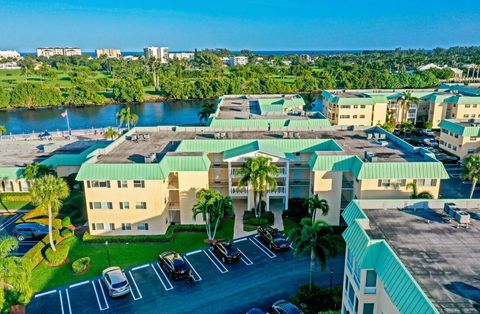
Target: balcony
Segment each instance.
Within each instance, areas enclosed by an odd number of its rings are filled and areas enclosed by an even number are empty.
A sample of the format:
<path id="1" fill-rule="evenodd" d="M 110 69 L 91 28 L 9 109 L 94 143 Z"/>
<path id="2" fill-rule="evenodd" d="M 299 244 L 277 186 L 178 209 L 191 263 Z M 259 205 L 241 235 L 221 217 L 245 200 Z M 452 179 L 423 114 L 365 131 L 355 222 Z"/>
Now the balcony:
<path id="1" fill-rule="evenodd" d="M 376 286 L 365 286 L 364 290 L 364 294 L 376 294 Z"/>
<path id="2" fill-rule="evenodd" d="M 232 167 L 230 170 L 230 174 L 231 178 L 240 178 L 241 176 L 239 173 L 239 172 L 241 168 L 239 167 Z M 286 167 L 278 167 L 279 171 L 279 173 L 277 177 L 286 177 L 287 173 Z"/>
<path id="3" fill-rule="evenodd" d="M 230 190 L 230 196 L 247 196 L 248 191 L 246 187 L 231 187 Z"/>
<path id="4" fill-rule="evenodd" d="M 289 185 L 292 186 L 308 186 L 310 185 L 310 181 L 308 180 L 290 180 Z"/>
<path id="5" fill-rule="evenodd" d="M 286 193 L 286 187 L 284 186 L 278 186 L 274 189 L 269 189 L 268 191 L 268 195 L 273 196 L 284 196 Z"/>
<path id="6" fill-rule="evenodd" d="M 180 209 L 180 205 L 179 202 L 175 201 L 169 201 L 168 204 L 167 208 L 170 210 L 178 210 Z"/>

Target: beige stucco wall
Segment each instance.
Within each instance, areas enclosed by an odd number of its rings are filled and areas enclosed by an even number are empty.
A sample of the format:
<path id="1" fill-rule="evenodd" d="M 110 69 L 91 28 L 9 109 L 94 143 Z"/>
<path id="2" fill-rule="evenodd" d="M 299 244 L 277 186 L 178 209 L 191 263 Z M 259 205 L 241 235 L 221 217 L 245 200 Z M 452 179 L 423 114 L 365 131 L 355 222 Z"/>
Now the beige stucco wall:
<path id="1" fill-rule="evenodd" d="M 364 179 L 359 182 L 359 186 L 357 192 L 357 197 L 360 199 L 386 199 L 405 198 L 409 198 L 413 192 L 411 190 L 407 190 L 406 185 L 397 187 L 393 186 L 385 187 L 378 187 L 378 179 Z M 440 185 L 440 181 L 438 178 L 437 181 L 436 186 L 417 186 L 418 192 L 422 192 L 426 191 L 431 193 L 435 199 L 439 196 Z M 407 178 L 406 184 L 413 182 L 413 180 Z"/>
<path id="2" fill-rule="evenodd" d="M 181 216 L 181 224 L 202 224 L 203 221 L 200 215 L 194 221 L 193 217 L 192 209 L 196 201 L 196 195 L 201 189 L 209 187 L 209 176 L 208 171 L 199 171 L 195 172 L 178 172 L 179 192 Z"/>
<path id="3" fill-rule="evenodd" d="M 456 138 L 454 134 L 449 134 L 442 132 L 440 134 L 440 140 L 439 144 L 440 148 L 441 148 L 462 159 L 468 155 L 468 150 L 472 149 L 476 151 L 473 153 L 478 153 L 478 150 L 480 150 L 480 137 L 474 137 L 466 136 L 466 137 L 459 135 Z"/>
<path id="4" fill-rule="evenodd" d="M 452 107 L 452 116 L 447 118 L 461 119 L 476 118 L 480 117 L 480 104 L 473 104 L 469 105 L 459 104 L 453 104 Z"/>
<path id="5" fill-rule="evenodd" d="M 26 182 L 27 181 L 23 179 L 17 180 L 1 180 L 0 178 L 0 192 L 28 192 L 28 190 L 22 190 L 20 183 L 25 184 Z M 5 185 L 11 186 L 12 188 L 12 190 L 5 189 Z"/>
<path id="6" fill-rule="evenodd" d="M 342 172 L 334 171 L 314 171 L 313 176 L 313 194 L 317 194 L 319 198 L 327 200 L 330 208 L 329 212 L 325 217 L 318 212 L 316 218 L 324 221 L 331 225 L 339 225 L 340 221 L 341 187 L 342 189 Z"/>
<path id="7" fill-rule="evenodd" d="M 443 103 L 430 103 L 429 110 L 429 119 L 432 123 L 432 128 L 437 129 L 435 128 L 439 128 L 440 121 L 446 118 L 447 105 Z"/>

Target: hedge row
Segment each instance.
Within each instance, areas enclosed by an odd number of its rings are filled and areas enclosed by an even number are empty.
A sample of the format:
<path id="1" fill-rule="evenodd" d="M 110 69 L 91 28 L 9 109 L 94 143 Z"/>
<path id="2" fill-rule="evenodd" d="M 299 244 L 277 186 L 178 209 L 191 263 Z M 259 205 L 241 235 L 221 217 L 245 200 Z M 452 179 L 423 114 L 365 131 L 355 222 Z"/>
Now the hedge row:
<path id="1" fill-rule="evenodd" d="M 243 223 L 247 225 L 255 225 L 257 226 L 269 224 L 273 224 L 274 222 L 274 214 L 271 212 L 266 212 L 262 213 L 260 217 L 258 218 L 250 211 L 246 211 L 244 214 L 243 219 Z"/>
<path id="2" fill-rule="evenodd" d="M 28 193 L 12 192 L 8 192 L 6 193 L 2 193 L 1 198 L 2 201 L 9 202 L 31 202 L 32 200 L 31 195 Z"/>
<path id="3" fill-rule="evenodd" d="M 149 235 L 127 236 L 104 236 L 92 235 L 88 232 L 84 232 L 82 240 L 87 243 L 105 243 L 105 241 L 112 243 L 140 242 L 167 242 L 172 240 L 175 232 L 197 232 L 205 230 L 205 225 L 170 225 L 167 230 L 165 234 L 161 235 Z"/>
<path id="4" fill-rule="evenodd" d="M 22 257 L 27 263 L 29 269 L 32 270 L 43 260 L 45 251 L 49 246 L 49 236 L 47 235 L 33 247 Z M 60 239 L 60 234 L 58 230 L 53 230 L 52 234 L 53 234 L 54 241 L 58 243 Z"/>
<path id="5" fill-rule="evenodd" d="M 65 261 L 67 259 L 70 247 L 68 243 L 64 242 L 63 242 L 56 246 L 56 251 L 53 251 L 49 245 L 47 248 L 44 255 L 45 255 L 46 260 L 49 262 L 49 266 L 58 266 L 62 265 Z"/>

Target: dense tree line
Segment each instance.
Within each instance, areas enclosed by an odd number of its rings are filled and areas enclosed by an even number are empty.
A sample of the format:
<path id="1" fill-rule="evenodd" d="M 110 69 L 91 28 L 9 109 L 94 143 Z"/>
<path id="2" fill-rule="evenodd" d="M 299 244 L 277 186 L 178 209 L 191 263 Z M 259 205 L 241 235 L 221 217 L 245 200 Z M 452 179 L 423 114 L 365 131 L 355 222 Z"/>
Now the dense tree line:
<path id="1" fill-rule="evenodd" d="M 241 67 L 225 67 L 221 58 L 233 54 L 225 49 L 198 51 L 192 60 L 173 60 L 167 64 L 162 64 L 155 60 L 147 60 L 142 57 L 137 61 L 129 61 L 103 58 L 95 59 L 87 56 L 40 58 L 26 57 L 19 62 L 25 81 L 0 90 L 0 107 L 30 107 L 68 104 L 73 105 L 96 104 L 115 101 L 120 102 L 136 102 L 144 99 L 146 89 L 155 96 L 177 99 L 212 98 L 225 94 L 312 92 L 324 89 L 415 88 L 437 87 L 441 80 L 448 80 L 455 74 L 449 69 L 433 69 L 421 72 L 415 70 L 422 64 L 433 63 L 465 69 L 466 64 L 480 64 L 480 47 L 457 47 L 449 49 L 417 50 L 372 51 L 319 56 L 313 61 L 302 55 L 268 56 L 258 56 L 249 50 L 240 53 L 249 57 L 249 64 Z M 32 82 L 27 79 L 34 74 L 40 77 L 40 82 Z M 57 83 L 56 79 L 70 81 L 68 87 Z M 66 73 L 67 77 L 58 78 L 59 73 Z"/>

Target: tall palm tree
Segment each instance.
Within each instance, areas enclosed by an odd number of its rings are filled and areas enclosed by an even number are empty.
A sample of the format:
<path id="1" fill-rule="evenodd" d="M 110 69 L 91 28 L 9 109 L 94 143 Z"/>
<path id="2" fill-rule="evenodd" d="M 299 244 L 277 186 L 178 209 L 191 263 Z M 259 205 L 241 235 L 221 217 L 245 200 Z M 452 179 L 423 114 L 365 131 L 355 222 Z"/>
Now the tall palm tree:
<path id="1" fill-rule="evenodd" d="M 109 127 L 104 133 L 103 135 L 105 139 L 109 139 L 113 140 L 119 136 L 119 134 L 118 130 L 111 127 Z"/>
<path id="2" fill-rule="evenodd" d="M 119 123 L 121 127 L 125 121 L 125 123 L 128 131 L 129 129 L 130 131 L 130 125 L 135 126 L 138 122 L 138 115 L 134 113 L 131 112 L 130 105 L 126 107 L 121 109 L 117 114 L 117 119 L 119 119 Z"/>
<path id="3" fill-rule="evenodd" d="M 401 109 L 402 109 L 402 118 L 401 122 L 405 122 L 407 119 L 408 110 L 409 110 L 411 104 L 415 104 L 418 105 L 420 101 L 419 98 L 412 96 L 411 92 L 405 92 L 400 98 L 399 104 Z"/>
<path id="4" fill-rule="evenodd" d="M 6 134 L 7 133 L 7 129 L 4 125 L 0 125 L 0 135 Z"/>
<path id="5" fill-rule="evenodd" d="M 426 191 L 425 191 L 418 193 L 418 191 L 416 183 L 412 182 L 406 185 L 407 190 L 410 189 L 412 190 L 412 195 L 409 197 L 412 199 L 432 199 L 434 198 L 432 194 L 430 192 Z"/>
<path id="6" fill-rule="evenodd" d="M 30 192 L 31 192 L 32 202 L 48 213 L 48 225 L 50 246 L 55 253 L 56 250 L 52 232 L 53 226 L 53 215 L 56 214 L 61 207 L 64 199 L 68 197 L 70 193 L 68 185 L 64 179 L 56 177 L 52 175 L 47 175 L 35 180 Z"/>
<path id="7" fill-rule="evenodd" d="M 215 105 L 211 103 L 204 103 L 198 113 L 198 115 L 201 123 L 203 121 L 207 122 L 211 114 L 215 113 Z"/>
<path id="8" fill-rule="evenodd" d="M 208 240 L 214 240 L 220 220 L 227 214 L 233 214 L 233 206 L 231 198 L 223 195 L 217 191 L 212 189 L 201 189 L 197 195 L 197 200 L 196 204 L 192 208 L 194 220 L 199 215 L 201 215 L 205 223 Z M 213 228 L 211 227 L 213 222 Z"/>
<path id="9" fill-rule="evenodd" d="M 320 210 L 324 216 L 328 214 L 329 210 L 329 206 L 327 201 L 324 199 L 320 199 L 317 193 L 309 198 L 305 200 L 305 205 L 308 207 L 310 215 L 313 222 L 316 218 L 316 214 L 317 210 Z"/>
<path id="10" fill-rule="evenodd" d="M 339 237 L 334 235 L 330 226 L 326 222 L 318 220 L 313 222 L 309 217 L 305 217 L 300 221 L 300 226 L 290 231 L 289 237 L 291 240 L 294 247 L 294 254 L 297 256 L 303 253 L 310 253 L 310 276 L 309 285 L 310 291 L 312 291 L 314 280 L 314 272 L 316 260 L 318 259 L 321 270 L 325 269 L 328 256 L 335 256 L 338 252 L 340 245 L 340 241 Z"/>
<path id="11" fill-rule="evenodd" d="M 461 176 L 463 180 L 470 180 L 472 183 L 470 194 L 470 198 L 473 198 L 473 196 L 475 189 L 476 185 L 480 179 L 480 155 L 476 154 L 471 154 L 473 155 L 469 155 L 464 159 L 463 164 L 463 166 Z"/>
<path id="12" fill-rule="evenodd" d="M 267 193 L 268 190 L 277 188 L 276 176 L 280 173 L 278 167 L 272 163 L 272 158 L 261 156 L 254 159 L 250 158 L 247 158 L 245 163 L 238 173 L 241 177 L 239 182 L 239 186 L 251 186 L 254 193 L 255 214 L 258 218 L 260 215 L 260 207 L 262 203 L 262 196 Z M 258 197 L 258 203 L 257 200 L 257 195 Z"/>
<path id="13" fill-rule="evenodd" d="M 27 165 L 24 170 L 23 175 L 25 179 L 30 180 L 34 180 L 42 177 L 46 175 L 56 175 L 56 173 L 55 169 L 51 166 L 49 166 L 43 165 L 37 162 L 33 162 L 33 163 Z"/>

